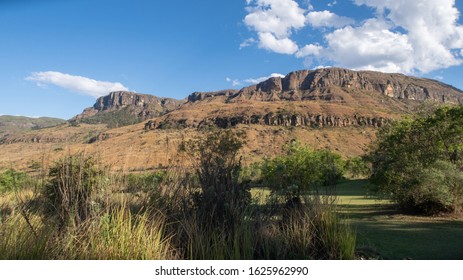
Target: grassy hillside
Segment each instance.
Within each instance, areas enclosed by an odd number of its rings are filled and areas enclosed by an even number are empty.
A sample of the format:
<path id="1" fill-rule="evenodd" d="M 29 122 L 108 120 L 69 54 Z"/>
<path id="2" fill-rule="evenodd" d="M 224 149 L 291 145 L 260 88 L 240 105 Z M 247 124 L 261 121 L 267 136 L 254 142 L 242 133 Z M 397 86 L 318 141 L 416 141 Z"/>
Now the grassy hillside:
<path id="1" fill-rule="evenodd" d="M 16 116 L 2 115 L 4 116 L 0 116 L 0 136 L 13 133 L 26 131 L 36 129 L 55 126 L 65 122 L 65 120 L 56 118 L 43 117 L 39 118 L 32 118 L 28 117 Z"/>

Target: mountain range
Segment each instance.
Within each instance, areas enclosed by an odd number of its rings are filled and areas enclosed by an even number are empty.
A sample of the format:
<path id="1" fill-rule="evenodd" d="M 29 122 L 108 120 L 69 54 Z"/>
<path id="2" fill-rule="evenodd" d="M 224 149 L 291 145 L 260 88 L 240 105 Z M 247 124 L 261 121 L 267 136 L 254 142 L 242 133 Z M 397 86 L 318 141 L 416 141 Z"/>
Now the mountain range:
<path id="1" fill-rule="evenodd" d="M 0 152 L 9 156 L 0 161 L 0 166 L 10 162 L 26 167 L 30 161 L 36 161 L 46 153 L 51 160 L 65 153 L 83 150 L 101 155 L 102 159 L 122 170 L 134 170 L 153 169 L 168 165 L 175 161 L 178 145 L 184 140 L 199 136 L 214 127 L 239 129 L 245 132 L 246 142 L 243 152 L 249 162 L 279 153 L 283 145 L 294 138 L 315 148 L 326 148 L 334 150 L 345 156 L 361 155 L 375 137 L 376 129 L 395 119 L 421 110 L 427 106 L 438 106 L 446 104 L 463 105 L 463 91 L 435 80 L 412 77 L 399 74 L 390 74 L 368 71 L 355 71 L 338 68 L 315 69 L 291 72 L 283 78 L 276 77 L 238 90 L 224 90 L 212 92 L 195 92 L 182 100 L 178 100 L 131 92 L 113 92 L 97 100 L 95 104 L 67 122 L 55 127 L 0 136 Z"/>

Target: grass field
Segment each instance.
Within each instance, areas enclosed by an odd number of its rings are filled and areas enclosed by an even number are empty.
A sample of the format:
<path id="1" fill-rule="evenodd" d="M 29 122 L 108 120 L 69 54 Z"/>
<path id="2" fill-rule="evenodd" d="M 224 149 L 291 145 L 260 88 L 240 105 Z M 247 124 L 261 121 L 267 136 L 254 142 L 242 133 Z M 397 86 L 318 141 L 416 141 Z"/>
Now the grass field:
<path id="1" fill-rule="evenodd" d="M 374 258 L 400 260 L 405 259 L 430 260 L 442 260 L 463 259 L 463 217 L 449 216 L 430 217 L 404 214 L 397 211 L 389 201 L 376 199 L 368 195 L 368 180 L 352 180 L 343 182 L 336 186 L 337 201 L 340 213 L 349 221 L 357 233 L 357 251 L 368 258 Z M 262 189 L 253 189 L 253 196 L 258 198 L 261 203 L 265 202 L 265 197 L 269 192 Z"/>
<path id="2" fill-rule="evenodd" d="M 337 186 L 337 191 L 341 211 L 351 223 L 357 232 L 357 250 L 369 255 L 377 254 L 381 257 L 387 259 L 429 259 L 440 260 L 463 259 L 463 218 L 454 216 L 442 217 L 427 217 L 404 214 L 396 211 L 389 202 L 376 200 L 366 196 L 368 182 L 363 180 L 345 182 Z"/>

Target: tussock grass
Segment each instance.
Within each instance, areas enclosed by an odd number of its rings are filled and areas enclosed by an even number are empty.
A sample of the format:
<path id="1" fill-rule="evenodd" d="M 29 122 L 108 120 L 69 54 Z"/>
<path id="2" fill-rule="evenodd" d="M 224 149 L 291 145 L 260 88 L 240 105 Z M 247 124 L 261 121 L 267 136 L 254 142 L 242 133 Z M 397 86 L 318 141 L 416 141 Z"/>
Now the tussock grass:
<path id="1" fill-rule="evenodd" d="M 146 213 L 141 215 L 134 215 L 126 208 L 122 208 L 110 213 L 106 213 L 98 218 L 75 230 L 63 239 L 64 250 L 62 257 L 66 259 L 86 259 L 109 260 L 162 260 L 175 259 L 175 251 L 171 244 L 171 236 L 165 233 L 165 222 L 163 216 L 151 217 Z"/>
<path id="2" fill-rule="evenodd" d="M 39 216 L 33 215 L 26 217 L 18 212 L 16 212 L 1 222 L 0 227 L 0 259 L 8 260 L 31 259 L 49 259 L 51 250 L 52 242 L 51 243 L 54 233 L 54 228 L 43 223 Z"/>

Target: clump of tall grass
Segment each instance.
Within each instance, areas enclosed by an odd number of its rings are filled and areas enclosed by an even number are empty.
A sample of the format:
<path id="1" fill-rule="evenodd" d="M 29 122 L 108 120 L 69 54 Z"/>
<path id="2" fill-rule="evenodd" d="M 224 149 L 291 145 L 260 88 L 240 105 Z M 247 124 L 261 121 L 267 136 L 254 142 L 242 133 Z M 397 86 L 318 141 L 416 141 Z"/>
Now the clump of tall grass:
<path id="1" fill-rule="evenodd" d="M 171 243 L 171 236 L 166 234 L 164 217 L 160 215 L 151 218 L 147 212 L 140 215 L 132 214 L 127 208 L 123 207 L 122 208 L 108 212 L 98 218 L 80 226 L 68 235 L 63 241 L 63 247 L 62 258 L 69 259 L 87 259 L 110 260 L 167 260 L 176 258 L 176 252 Z"/>
<path id="2" fill-rule="evenodd" d="M 53 238 L 55 232 L 54 228 L 43 223 L 39 216 L 31 215 L 26 218 L 23 214 L 16 212 L 0 222 L 0 259 L 18 260 L 19 259 L 49 259 L 51 256 L 51 241 Z"/>

